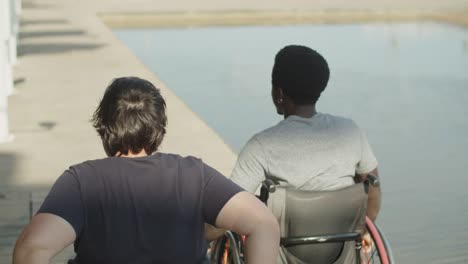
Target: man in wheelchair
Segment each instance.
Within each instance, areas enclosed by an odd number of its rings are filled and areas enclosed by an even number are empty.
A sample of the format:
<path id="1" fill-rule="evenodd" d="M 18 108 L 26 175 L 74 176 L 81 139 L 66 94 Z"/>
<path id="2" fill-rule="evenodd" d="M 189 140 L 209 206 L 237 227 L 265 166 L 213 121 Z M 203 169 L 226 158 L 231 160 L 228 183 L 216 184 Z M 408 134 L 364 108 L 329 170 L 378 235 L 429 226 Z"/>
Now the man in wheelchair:
<path id="1" fill-rule="evenodd" d="M 316 103 L 327 85 L 330 72 L 326 60 L 317 52 L 307 47 L 291 45 L 280 50 L 276 56 L 272 72 L 272 97 L 277 113 L 285 117 L 276 125 L 256 134 L 243 146 L 230 179 L 253 194 L 266 179 L 274 179 L 283 182 L 282 187 L 271 197 L 268 204 L 280 223 L 282 236 L 302 236 L 314 234 L 341 233 L 355 231 L 368 237 L 363 227 L 366 214 L 373 222 L 378 214 L 381 202 L 381 193 L 379 188 L 372 185 L 353 187 L 356 182 L 364 182 L 369 175 L 378 176 L 377 161 L 363 132 L 352 119 L 316 112 Z M 282 256 L 283 262 L 302 263 L 314 260 L 314 253 L 306 246 L 300 246 L 290 252 L 282 253 L 302 256 L 302 262 L 290 260 L 295 256 Z M 335 262 L 345 249 L 339 242 L 337 248 L 324 259 L 317 254 L 314 262 L 318 263 Z M 331 250 L 329 246 L 322 248 L 322 251 Z M 323 199 L 322 203 L 312 202 Z M 315 249 L 323 245 L 314 245 Z"/>

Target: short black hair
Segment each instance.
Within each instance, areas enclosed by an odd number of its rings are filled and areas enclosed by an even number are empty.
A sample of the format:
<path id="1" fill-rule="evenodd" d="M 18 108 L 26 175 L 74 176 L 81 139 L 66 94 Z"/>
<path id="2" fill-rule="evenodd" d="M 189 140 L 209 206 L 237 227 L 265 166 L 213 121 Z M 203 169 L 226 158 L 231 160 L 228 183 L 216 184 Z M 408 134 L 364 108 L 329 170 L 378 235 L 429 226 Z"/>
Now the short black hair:
<path id="1" fill-rule="evenodd" d="M 328 65 L 325 59 L 316 51 L 306 46 L 294 45 L 289 45 L 280 50 L 276 55 L 272 73 L 272 84 L 274 88 L 281 88 L 285 94 L 292 99 L 295 104 L 315 104 L 316 102 L 327 85 L 330 74 Z"/>
<path id="2" fill-rule="evenodd" d="M 161 143 L 166 132 L 167 119 L 165 111 L 166 105 L 164 99 L 161 95 L 159 90 L 153 84 L 146 80 L 135 77 L 124 77 L 114 79 L 107 88 L 103 97 L 92 118 L 93 126 L 97 131 L 102 140 L 104 148 L 108 156 L 114 156 L 118 153 L 127 155 L 129 151 L 137 153 L 144 149 L 147 154 L 155 152 Z"/>

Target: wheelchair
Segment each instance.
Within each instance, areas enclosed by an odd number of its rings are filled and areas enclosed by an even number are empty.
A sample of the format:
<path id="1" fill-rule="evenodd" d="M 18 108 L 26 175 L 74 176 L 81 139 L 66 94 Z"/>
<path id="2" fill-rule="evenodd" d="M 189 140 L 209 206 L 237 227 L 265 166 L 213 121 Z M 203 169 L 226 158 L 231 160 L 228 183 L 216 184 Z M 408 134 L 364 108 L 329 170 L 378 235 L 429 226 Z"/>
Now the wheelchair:
<path id="1" fill-rule="evenodd" d="M 391 264 L 395 263 L 389 244 L 380 228 L 366 216 L 368 185 L 378 187 L 380 183 L 377 177 L 370 175 L 365 182 L 359 183 L 336 191 L 305 191 L 289 189 L 280 187 L 277 179 L 268 179 L 263 182 L 259 199 L 268 204 L 279 221 L 281 226 L 280 257 L 282 263 L 294 264 L 317 263 L 333 263 L 337 264 L 348 263 L 374 263 Z M 221 264 L 244 264 L 244 238 L 228 230 L 224 236 L 213 242 L 210 257 L 212 263 Z M 366 227 L 373 241 L 370 252 L 363 252 L 362 247 L 362 235 L 364 231 L 364 227 Z M 277 197 L 269 200 L 271 193 L 282 193 Z M 282 208 L 280 212 L 276 211 L 274 203 L 279 201 L 276 208 Z"/>

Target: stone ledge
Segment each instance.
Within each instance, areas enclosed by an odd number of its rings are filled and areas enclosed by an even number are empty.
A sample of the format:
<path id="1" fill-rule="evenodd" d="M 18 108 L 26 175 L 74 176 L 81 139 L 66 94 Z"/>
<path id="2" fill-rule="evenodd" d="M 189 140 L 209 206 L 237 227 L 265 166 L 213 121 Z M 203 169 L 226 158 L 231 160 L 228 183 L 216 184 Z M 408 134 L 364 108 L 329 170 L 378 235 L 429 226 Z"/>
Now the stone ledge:
<path id="1" fill-rule="evenodd" d="M 192 27 L 217 26 L 271 25 L 312 24 L 331 24 L 354 23 L 383 22 L 403 22 L 428 21 L 449 23 L 466 27 L 468 24 L 468 10 L 453 11 L 449 10 L 443 11 L 416 10 L 412 11 L 404 10 L 355 10 L 351 11 L 341 10 L 325 10 L 319 11 L 227 11 L 205 12 L 172 12 L 150 13 L 143 12 L 127 13 L 103 13 L 98 15 L 104 23 L 113 28 L 142 28 L 165 27 Z"/>

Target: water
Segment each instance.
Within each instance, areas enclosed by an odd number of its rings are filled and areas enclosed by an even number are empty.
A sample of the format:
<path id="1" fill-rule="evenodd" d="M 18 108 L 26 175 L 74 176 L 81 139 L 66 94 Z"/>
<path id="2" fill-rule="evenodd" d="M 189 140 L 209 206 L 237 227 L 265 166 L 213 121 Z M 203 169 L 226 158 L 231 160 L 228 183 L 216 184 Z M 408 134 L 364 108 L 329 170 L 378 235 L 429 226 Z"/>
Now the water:
<path id="1" fill-rule="evenodd" d="M 331 80 L 318 105 L 319 111 L 352 117 L 366 132 L 378 158 L 383 184 L 383 207 L 378 221 L 392 244 L 395 256 L 399 263 L 468 263 L 468 175 L 466 171 L 468 156 L 468 30 L 452 26 L 428 23 L 411 24 L 383 24 L 315 25 L 271 27 L 218 27 L 171 29 L 116 30 L 116 35 L 181 98 L 212 127 L 217 131 L 234 150 L 238 151 L 253 134 L 278 122 L 281 117 L 276 115 L 270 97 L 270 77 L 274 56 L 281 47 L 288 44 L 304 44 L 317 50 L 328 60 L 331 70 Z"/>

